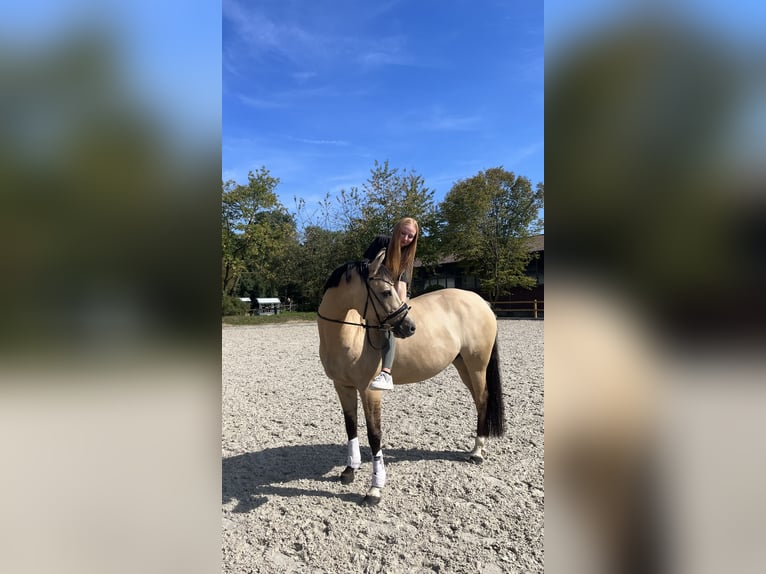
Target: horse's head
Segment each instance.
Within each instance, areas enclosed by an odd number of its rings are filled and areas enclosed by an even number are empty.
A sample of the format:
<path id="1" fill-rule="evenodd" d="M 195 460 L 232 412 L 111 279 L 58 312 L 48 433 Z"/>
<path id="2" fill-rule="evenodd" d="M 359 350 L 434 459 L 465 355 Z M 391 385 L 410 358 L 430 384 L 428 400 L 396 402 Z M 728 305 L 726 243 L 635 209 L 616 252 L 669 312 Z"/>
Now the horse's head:
<path id="1" fill-rule="evenodd" d="M 408 314 L 410 308 L 400 297 L 397 291 L 395 282 L 389 271 L 382 263 L 385 256 L 385 251 L 381 251 L 375 259 L 368 265 L 367 285 L 372 308 L 377 317 L 378 324 L 392 329 L 395 336 L 405 338 L 414 334 L 416 328 L 414 323 Z"/>

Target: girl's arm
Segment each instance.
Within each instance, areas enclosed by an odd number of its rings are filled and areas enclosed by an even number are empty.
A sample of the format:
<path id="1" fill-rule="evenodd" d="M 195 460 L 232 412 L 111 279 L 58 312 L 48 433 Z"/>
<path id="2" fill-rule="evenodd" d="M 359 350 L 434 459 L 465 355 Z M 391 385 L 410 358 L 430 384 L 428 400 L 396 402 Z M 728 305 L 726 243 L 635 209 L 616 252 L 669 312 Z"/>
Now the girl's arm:
<path id="1" fill-rule="evenodd" d="M 380 251 L 387 248 L 390 240 L 390 238 L 386 236 L 376 236 L 365 252 L 363 258 L 371 261 L 377 256 Z"/>
<path id="2" fill-rule="evenodd" d="M 408 298 L 407 297 L 407 283 L 403 281 L 398 281 L 396 287 L 397 292 L 400 298 L 403 302 L 407 302 Z"/>

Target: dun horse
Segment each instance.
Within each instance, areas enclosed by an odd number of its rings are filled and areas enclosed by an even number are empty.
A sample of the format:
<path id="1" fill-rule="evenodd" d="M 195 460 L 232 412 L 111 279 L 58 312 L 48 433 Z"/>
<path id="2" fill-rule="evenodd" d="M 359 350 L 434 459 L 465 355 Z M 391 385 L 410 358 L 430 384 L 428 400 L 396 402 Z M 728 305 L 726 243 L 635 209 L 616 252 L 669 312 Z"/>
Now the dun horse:
<path id="1" fill-rule="evenodd" d="M 399 338 L 392 373 L 395 385 L 420 382 L 435 376 L 451 364 L 455 366 L 463 382 L 471 392 L 478 414 L 475 443 L 469 458 L 478 464 L 483 461 L 487 436 L 501 436 L 504 432 L 504 410 L 498 360 L 496 319 L 488 304 L 474 293 L 457 289 L 445 289 L 422 295 L 412 300 L 410 308 L 398 297 L 391 275 L 382 263 L 385 252 L 381 252 L 369 265 L 365 262 L 348 263 L 336 269 L 327 280 L 318 315 L 319 353 L 326 374 L 333 382 L 341 403 L 347 435 L 347 466 L 341 474 L 341 481 L 347 484 L 353 481 L 355 472 L 362 465 L 357 432 L 357 394 L 361 399 L 373 461 L 372 484 L 362 503 L 373 506 L 379 502 L 386 478 L 381 448 L 381 392 L 367 389 L 381 365 L 382 330 L 392 329 Z"/>

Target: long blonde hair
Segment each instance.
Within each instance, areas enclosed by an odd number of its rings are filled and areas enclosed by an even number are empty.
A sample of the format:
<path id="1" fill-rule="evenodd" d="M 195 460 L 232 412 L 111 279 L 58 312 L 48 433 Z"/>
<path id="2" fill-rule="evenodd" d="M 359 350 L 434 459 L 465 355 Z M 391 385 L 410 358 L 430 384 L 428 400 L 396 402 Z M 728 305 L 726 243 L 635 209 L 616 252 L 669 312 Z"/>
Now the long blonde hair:
<path id="1" fill-rule="evenodd" d="M 410 282 L 412 281 L 413 269 L 419 234 L 419 226 L 416 220 L 410 217 L 404 217 L 394 225 L 391 238 L 387 250 L 385 263 L 392 275 L 396 280 L 400 280 L 402 274 L 407 271 Z M 400 240 L 401 228 L 405 225 L 412 225 L 415 229 L 415 236 L 410 244 L 403 248 L 400 246 Z"/>

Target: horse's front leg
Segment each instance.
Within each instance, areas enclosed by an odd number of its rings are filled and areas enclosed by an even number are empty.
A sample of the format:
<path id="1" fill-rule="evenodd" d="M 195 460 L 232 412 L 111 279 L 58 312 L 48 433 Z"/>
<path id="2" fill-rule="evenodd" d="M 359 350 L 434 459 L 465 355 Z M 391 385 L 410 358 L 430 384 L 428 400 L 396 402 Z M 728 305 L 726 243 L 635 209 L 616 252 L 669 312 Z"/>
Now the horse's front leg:
<path id="1" fill-rule="evenodd" d="M 369 443 L 373 458 L 373 470 L 371 486 L 362 502 L 363 505 L 372 506 L 376 505 L 381 501 L 382 489 L 385 485 L 386 479 L 386 472 L 381 448 L 382 438 L 381 411 L 381 391 L 374 391 L 364 390 L 360 392 L 362 399 L 362 403 L 365 416 Z"/>
<path id="2" fill-rule="evenodd" d="M 335 381 L 335 388 L 340 400 L 343 413 L 346 431 L 348 440 L 347 445 L 347 455 L 346 466 L 340 475 L 340 479 L 343 484 L 349 484 L 354 481 L 355 472 L 361 465 L 361 459 L 359 443 L 357 433 L 357 391 L 355 387 L 344 386 Z"/>

